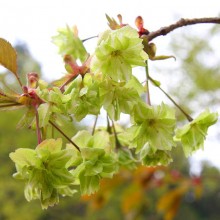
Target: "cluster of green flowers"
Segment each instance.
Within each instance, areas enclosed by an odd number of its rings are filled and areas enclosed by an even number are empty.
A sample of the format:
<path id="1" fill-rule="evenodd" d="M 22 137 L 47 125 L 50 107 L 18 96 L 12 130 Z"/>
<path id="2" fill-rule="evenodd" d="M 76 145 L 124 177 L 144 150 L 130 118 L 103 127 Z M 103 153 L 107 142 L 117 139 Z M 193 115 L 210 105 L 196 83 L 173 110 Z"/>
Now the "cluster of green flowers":
<path id="1" fill-rule="evenodd" d="M 36 199 L 41 201 L 42 208 L 47 208 L 59 202 L 59 196 L 71 196 L 78 191 L 76 185 L 80 185 L 81 194 L 89 194 L 93 193 L 99 189 L 99 183 L 102 178 L 111 178 L 118 169 L 118 165 L 115 154 L 102 148 L 108 145 L 109 136 L 104 132 L 99 132 L 92 136 L 88 131 L 81 131 L 73 138 L 79 146 L 83 146 L 80 149 L 80 153 L 69 143 L 65 149 L 62 149 L 62 139 L 48 139 L 40 143 L 35 150 L 24 148 L 17 149 L 14 153 L 10 153 L 10 157 L 16 165 L 17 172 L 13 175 L 17 179 L 25 180 L 25 191 L 24 189 L 25 198 L 29 201 Z"/>
<path id="2" fill-rule="evenodd" d="M 59 203 L 59 195 L 68 196 L 73 195 L 76 191 L 71 189 L 71 185 L 74 179 L 72 175 L 68 169 L 70 165 L 68 163 L 72 156 L 70 151 L 66 150 L 62 150 L 62 139 L 49 139 L 42 142 L 37 146 L 35 150 L 31 149 L 23 148 L 17 149 L 14 153 L 10 153 L 10 158 L 15 162 L 16 166 L 17 173 L 13 174 L 16 179 L 21 179 L 25 181 L 25 191 L 24 189 L 25 198 L 29 201 L 36 199 L 39 199 L 41 202 L 42 208 L 46 208 L 55 204 Z"/>
<path id="3" fill-rule="evenodd" d="M 176 119 L 174 110 L 163 103 L 157 106 L 150 106 L 144 102 L 141 96 L 146 88 L 132 75 L 132 68 L 136 66 L 145 66 L 148 57 L 144 50 L 142 40 L 135 29 L 127 25 L 115 30 L 108 30 L 100 36 L 94 54 L 90 58 L 90 67 L 81 76 L 80 71 L 71 81 L 61 86 L 63 90 L 55 86 L 49 89 L 45 86 L 38 87 L 36 91 L 42 102 L 38 107 L 39 127 L 44 128 L 48 125 L 50 120 L 55 120 L 54 114 L 72 116 L 79 122 L 88 115 L 99 115 L 101 108 L 105 109 L 111 121 L 119 121 L 121 113 L 129 114 L 131 118 L 131 127 L 124 129 L 113 124 L 109 126 L 109 120 L 107 130 L 96 130 L 93 135 L 86 131 L 80 131 L 71 139 L 78 148 L 77 150 L 70 142 L 63 150 L 61 139 L 47 139 L 40 143 L 35 150 L 21 148 L 10 154 L 10 158 L 15 162 L 17 173 L 13 176 L 25 181 L 25 196 L 27 200 L 39 199 L 44 209 L 59 202 L 59 196 L 72 196 L 80 185 L 81 194 L 92 194 L 98 190 L 101 178 L 110 178 L 122 167 L 133 169 L 140 164 L 148 166 L 167 165 L 172 161 L 171 152 L 178 142 L 181 142 L 186 156 L 203 147 L 208 127 L 217 122 L 217 113 L 204 112 L 183 128 L 176 128 Z M 68 28 L 60 30 L 58 36 L 54 37 L 54 41 L 59 46 L 61 55 L 69 54 L 75 60 L 80 60 L 83 64 L 87 58 L 88 54 L 78 36 Z M 30 118 L 22 123 L 33 120 L 33 113 Z"/>

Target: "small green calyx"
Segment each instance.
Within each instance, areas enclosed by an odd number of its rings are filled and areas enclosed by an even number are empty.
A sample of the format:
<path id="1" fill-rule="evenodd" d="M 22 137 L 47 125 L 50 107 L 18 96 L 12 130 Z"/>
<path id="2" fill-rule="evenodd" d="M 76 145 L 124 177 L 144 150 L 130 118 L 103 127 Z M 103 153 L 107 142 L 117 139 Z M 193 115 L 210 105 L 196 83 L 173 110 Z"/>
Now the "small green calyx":
<path id="1" fill-rule="evenodd" d="M 60 195 L 66 196 L 70 196 L 75 193 L 75 190 L 71 190 L 70 187 L 74 180 L 73 176 L 68 170 L 67 163 L 72 157 L 68 150 L 61 150 L 62 144 L 62 139 L 53 140 L 55 139 L 47 139 L 37 146 L 36 150 L 22 148 L 18 149 L 14 152 L 9 155 L 15 164 L 17 172 L 13 175 L 15 178 L 20 179 L 25 181 L 25 186 L 24 193 L 27 200 L 30 201 L 38 198 L 41 202 L 42 208 L 45 209 L 58 203 Z"/>

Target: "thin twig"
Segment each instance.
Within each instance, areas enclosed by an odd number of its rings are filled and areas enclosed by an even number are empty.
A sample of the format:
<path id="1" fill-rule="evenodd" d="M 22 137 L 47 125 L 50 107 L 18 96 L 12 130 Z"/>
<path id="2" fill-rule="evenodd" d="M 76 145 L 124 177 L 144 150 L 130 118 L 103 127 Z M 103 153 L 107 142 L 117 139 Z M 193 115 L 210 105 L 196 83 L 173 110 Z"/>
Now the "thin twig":
<path id="1" fill-rule="evenodd" d="M 185 26 L 198 24 L 207 23 L 220 24 L 220 17 L 210 17 L 208 18 L 202 18 L 186 19 L 182 18 L 178 21 L 175 23 L 168 26 L 163 27 L 158 30 L 151 32 L 146 36 L 148 41 L 150 41 L 159 36 L 164 36 L 171 32 L 172 31 L 178 28 Z"/>
<path id="2" fill-rule="evenodd" d="M 173 98 L 167 93 L 158 85 L 157 85 L 153 79 L 149 76 L 149 80 L 157 87 L 162 91 L 173 104 L 180 110 L 187 119 L 189 122 L 193 121 L 193 119 L 189 114 L 185 112 L 181 106 L 175 102 Z"/>
<path id="3" fill-rule="evenodd" d="M 54 123 L 50 120 L 49 119 L 49 123 L 58 131 L 73 145 L 80 153 L 80 149 L 77 144 L 74 143 L 61 129 Z"/>

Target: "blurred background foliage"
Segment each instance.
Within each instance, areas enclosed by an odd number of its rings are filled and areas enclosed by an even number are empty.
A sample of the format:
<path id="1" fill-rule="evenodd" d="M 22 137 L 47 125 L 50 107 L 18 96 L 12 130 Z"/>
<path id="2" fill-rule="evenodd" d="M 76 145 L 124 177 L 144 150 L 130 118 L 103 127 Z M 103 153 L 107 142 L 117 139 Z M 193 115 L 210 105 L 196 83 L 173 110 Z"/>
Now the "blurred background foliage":
<path id="1" fill-rule="evenodd" d="M 78 194 L 71 198 L 63 198 L 58 205 L 43 212 L 38 201 L 29 203 L 25 199 L 23 193 L 23 183 L 15 180 L 11 177 L 15 170 L 13 163 L 8 158 L 9 153 L 20 147 L 35 147 L 37 143 L 35 132 L 28 129 L 17 129 L 16 125 L 25 112 L 21 109 L 16 111 L 6 112 L 0 112 L 0 200 L 0 220 L 64 220 L 62 219 L 118 220 L 122 219 L 129 220 L 140 220 L 144 219 L 153 220 L 170 220 L 174 219 L 179 220 L 191 219 L 198 220 L 215 220 L 219 219 L 220 213 L 220 187 L 219 183 L 220 177 L 219 169 L 210 165 L 208 162 L 204 162 L 201 169 L 201 173 L 198 177 L 190 173 L 190 166 L 188 160 L 184 158 L 182 150 L 178 148 L 173 152 L 174 158 L 174 162 L 168 167 L 139 167 L 136 171 L 123 170 L 111 180 L 102 181 L 100 191 L 92 196 L 85 196 L 81 198 Z M 188 31 L 174 34 L 168 48 L 177 58 L 178 64 L 174 70 L 172 65 L 168 68 L 162 68 L 157 63 L 153 63 L 159 77 L 162 73 L 164 78 L 168 78 L 166 85 L 167 91 L 186 109 L 196 112 L 207 107 L 211 108 L 219 105 L 220 81 L 220 66 L 217 57 L 219 52 L 218 48 L 213 48 L 220 35 L 220 30 L 219 26 L 215 26 L 208 31 L 206 36 L 202 38 Z M 24 43 L 19 42 L 15 47 L 18 53 L 18 65 L 22 80 L 25 84 L 25 76 L 28 72 L 32 71 L 40 73 L 41 69 L 39 64 L 32 56 Z M 15 80 L 10 73 L 0 73 L 0 88 L 7 89 L 8 86 L 14 90 L 20 92 Z M 65 127 L 65 131 L 68 136 L 73 136 L 79 127 L 75 123 L 69 122 Z"/>

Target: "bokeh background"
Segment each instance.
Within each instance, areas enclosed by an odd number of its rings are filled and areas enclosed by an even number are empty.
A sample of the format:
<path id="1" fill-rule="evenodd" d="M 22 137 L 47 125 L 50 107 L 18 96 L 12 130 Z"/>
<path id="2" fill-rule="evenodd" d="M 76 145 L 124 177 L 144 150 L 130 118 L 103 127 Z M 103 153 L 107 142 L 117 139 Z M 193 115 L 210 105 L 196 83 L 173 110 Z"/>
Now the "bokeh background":
<path id="1" fill-rule="evenodd" d="M 0 220 L 27 220 L 98 219 L 102 220 L 119 219 L 131 220 L 136 219 L 148 219 L 152 220 L 167 219 L 175 219 L 218 220 L 220 215 L 220 179 L 219 170 L 220 164 L 219 137 L 219 123 L 209 130 L 209 135 L 206 141 L 204 151 L 200 151 L 188 160 L 183 157 L 183 152 L 177 148 L 174 154 L 174 162 L 168 167 L 147 168 L 141 167 L 135 172 L 124 170 L 109 182 L 102 181 L 100 192 L 91 197 L 81 197 L 77 195 L 72 198 L 62 198 L 58 206 L 42 211 L 38 201 L 29 203 L 25 200 L 23 193 L 23 183 L 13 179 L 14 166 L 8 157 L 9 153 L 20 147 L 35 147 L 37 143 L 34 131 L 17 128 L 17 124 L 24 113 L 22 110 L 8 112 L 0 112 Z M 52 44 L 51 37 L 56 35 L 56 29 L 64 27 L 67 23 L 70 27 L 77 25 L 81 39 L 96 35 L 108 28 L 105 13 L 114 18 L 120 13 L 123 17 L 123 22 L 134 26 L 134 20 L 140 14 L 144 19 L 146 28 L 152 31 L 173 23 L 181 18 L 208 17 L 219 16 L 220 8 L 218 1 L 211 0 L 207 2 L 196 1 L 175 1 L 113 0 L 74 1 L 68 0 L 59 1 L 43 0 L 34 1 L 22 0 L 18 1 L 8 0 L 0 3 L 0 37 L 4 38 L 13 44 L 18 53 L 19 72 L 24 82 L 26 73 L 34 71 L 40 73 L 45 80 L 51 81 L 60 77 L 65 71 L 61 57 L 58 55 L 56 46 Z M 172 60 L 149 62 L 150 74 L 160 81 L 163 88 L 179 103 L 194 116 L 206 108 L 219 112 L 220 108 L 220 50 L 219 46 L 220 32 L 220 26 L 204 24 L 178 29 L 166 36 L 155 39 L 159 54 L 176 56 L 176 62 Z M 11 88 L 16 91 L 20 90 L 15 80 L 4 68 L 0 67 L 0 87 L 6 89 Z M 151 86 L 152 104 L 158 104 L 162 101 L 172 105 L 157 89 Z M 65 132 L 72 137 L 81 126 L 89 126 L 89 120 L 83 124 L 67 124 Z M 96 44 L 96 38 L 85 43 L 85 45 L 91 54 Z M 142 68 L 138 68 L 134 71 L 141 78 Z M 179 114 L 179 119 L 183 120 Z"/>

